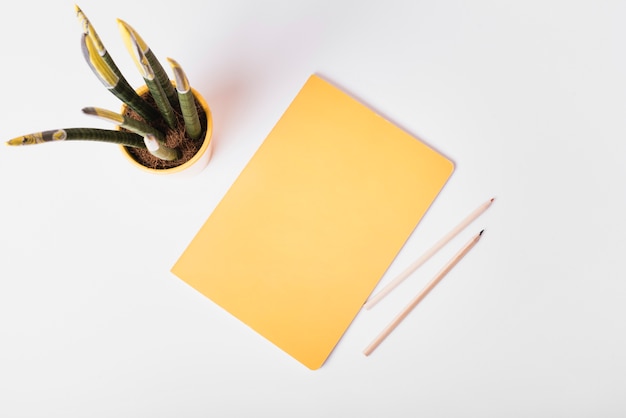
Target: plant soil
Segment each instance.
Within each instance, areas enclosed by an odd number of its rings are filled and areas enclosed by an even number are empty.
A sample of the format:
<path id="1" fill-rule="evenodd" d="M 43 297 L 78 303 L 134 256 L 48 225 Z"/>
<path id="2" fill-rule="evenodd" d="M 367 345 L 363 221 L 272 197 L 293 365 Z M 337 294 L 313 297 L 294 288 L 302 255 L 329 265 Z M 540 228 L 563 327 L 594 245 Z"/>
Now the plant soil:
<path id="1" fill-rule="evenodd" d="M 133 159 L 143 166 L 154 169 L 166 169 L 175 167 L 181 165 L 191 159 L 199 150 L 205 138 L 207 126 L 207 115 L 196 99 L 196 105 L 202 128 L 202 133 L 198 140 L 193 140 L 186 135 L 183 118 L 179 108 L 174 108 L 176 115 L 176 128 L 170 129 L 163 117 L 153 121 L 149 124 L 164 133 L 165 137 L 165 145 L 170 148 L 175 148 L 179 150 L 181 157 L 173 161 L 165 161 L 154 156 L 146 149 L 131 147 L 125 147 Z M 123 114 L 135 120 L 146 122 L 143 118 L 130 108 L 126 107 Z M 158 110 L 152 97 L 149 92 L 140 96 L 149 104 L 153 107 Z"/>

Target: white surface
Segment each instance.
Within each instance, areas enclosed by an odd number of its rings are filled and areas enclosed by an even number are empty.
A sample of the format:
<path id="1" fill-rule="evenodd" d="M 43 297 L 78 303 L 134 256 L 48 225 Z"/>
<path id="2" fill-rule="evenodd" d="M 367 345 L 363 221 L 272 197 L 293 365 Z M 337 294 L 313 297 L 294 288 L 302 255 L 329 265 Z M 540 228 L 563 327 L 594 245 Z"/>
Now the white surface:
<path id="1" fill-rule="evenodd" d="M 214 111 L 215 148 L 211 164 L 197 177 L 180 181 L 146 174 L 129 165 L 115 146 L 89 143 L 47 144 L 35 147 L 0 148 L 0 417 L 298 417 L 353 416 L 431 417 L 626 416 L 626 287 L 624 222 L 626 165 L 626 4 L 619 2 L 526 1 L 508 2 L 295 0 L 203 2 L 180 0 L 175 3 L 83 0 L 79 3 L 133 86 L 141 81 L 122 43 L 115 20 L 120 17 L 136 28 L 160 59 L 170 56 L 179 61 Z M 319 73 L 454 160 L 457 170 L 380 283 L 385 284 L 485 199 L 495 196 L 494 206 L 370 312 L 361 312 L 322 369 L 312 373 L 173 276 L 168 271 L 311 73 Z M 45 129 L 79 126 L 111 127 L 81 113 L 82 106 L 118 109 L 119 103 L 92 75 L 81 54 L 73 1 L 14 2 L 0 17 L 2 96 L 0 112 L 2 140 Z M 484 226 L 485 237 L 369 358 L 362 350 L 465 241 Z"/>

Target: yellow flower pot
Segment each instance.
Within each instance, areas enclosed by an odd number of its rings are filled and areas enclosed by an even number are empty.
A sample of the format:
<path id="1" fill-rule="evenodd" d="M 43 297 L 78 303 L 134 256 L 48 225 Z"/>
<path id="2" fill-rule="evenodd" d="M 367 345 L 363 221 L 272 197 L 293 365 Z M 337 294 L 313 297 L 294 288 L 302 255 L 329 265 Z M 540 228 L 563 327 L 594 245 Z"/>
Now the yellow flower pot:
<path id="1" fill-rule="evenodd" d="M 211 140 L 213 128 L 212 117 L 209 106 L 204 99 L 195 89 L 191 88 L 192 93 L 200 106 L 204 111 L 206 115 L 206 126 L 201 147 L 189 160 L 179 165 L 168 168 L 154 168 L 145 166 L 139 161 L 135 157 L 126 146 L 121 146 L 122 152 L 132 165 L 145 172 L 161 175 L 167 175 L 179 177 L 185 177 L 197 174 L 203 170 L 208 164 L 212 155 L 212 142 Z M 143 86 L 136 90 L 141 97 L 148 92 L 147 86 Z M 126 105 L 122 105 L 122 113 L 126 112 Z"/>

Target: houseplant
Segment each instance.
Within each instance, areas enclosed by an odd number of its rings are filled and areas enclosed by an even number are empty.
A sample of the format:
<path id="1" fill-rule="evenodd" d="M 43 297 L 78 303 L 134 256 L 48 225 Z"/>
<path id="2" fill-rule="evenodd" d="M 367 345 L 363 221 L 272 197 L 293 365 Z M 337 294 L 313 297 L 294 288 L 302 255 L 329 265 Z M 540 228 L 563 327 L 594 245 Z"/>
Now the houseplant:
<path id="1" fill-rule="evenodd" d="M 6 141 L 7 145 L 19 146 L 71 140 L 91 140 L 118 144 L 132 164 L 152 173 L 165 174 L 176 174 L 200 171 L 208 162 L 211 155 L 212 116 L 209 107 L 201 95 L 191 87 L 183 69 L 175 60 L 168 58 L 168 62 L 174 75 L 174 80 L 170 80 L 163 67 L 146 43 L 132 27 L 118 18 L 119 27 L 127 48 L 146 84 L 136 90 L 130 86 L 107 51 L 90 22 L 79 7 L 75 6 L 77 15 L 83 30 L 81 41 L 83 54 L 89 66 L 106 88 L 122 102 L 121 112 L 94 107 L 86 107 L 82 109 L 84 113 L 109 121 L 116 125 L 116 129 L 72 128 L 49 130 L 25 135 Z"/>

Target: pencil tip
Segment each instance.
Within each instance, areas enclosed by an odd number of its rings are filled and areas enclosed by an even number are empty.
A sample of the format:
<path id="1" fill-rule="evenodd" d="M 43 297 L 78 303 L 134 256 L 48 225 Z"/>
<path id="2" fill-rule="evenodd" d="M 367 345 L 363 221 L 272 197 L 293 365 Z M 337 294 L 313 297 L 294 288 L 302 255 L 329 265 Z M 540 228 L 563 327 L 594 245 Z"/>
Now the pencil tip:
<path id="1" fill-rule="evenodd" d="M 494 198 L 492 198 L 491 197 L 490 202 L 492 202 L 496 199 Z"/>
<path id="2" fill-rule="evenodd" d="M 483 236 L 482 235 L 484 231 L 484 229 L 480 231 L 479 236 Z"/>

